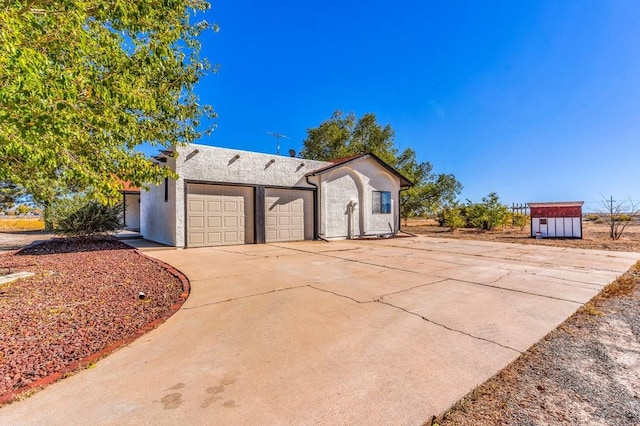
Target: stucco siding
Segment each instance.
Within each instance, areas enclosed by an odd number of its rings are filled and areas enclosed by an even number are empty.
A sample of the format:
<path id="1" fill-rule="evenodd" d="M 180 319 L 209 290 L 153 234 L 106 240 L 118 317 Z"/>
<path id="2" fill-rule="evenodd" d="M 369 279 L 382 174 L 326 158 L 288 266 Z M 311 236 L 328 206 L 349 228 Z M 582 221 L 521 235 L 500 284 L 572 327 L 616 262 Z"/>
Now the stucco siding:
<path id="1" fill-rule="evenodd" d="M 362 174 L 367 189 L 365 192 L 365 205 L 370 207 L 366 215 L 365 213 L 365 234 L 369 235 L 394 234 L 397 232 L 396 226 L 399 213 L 399 202 L 398 198 L 399 190 L 399 179 L 379 167 L 373 169 L 374 164 L 366 164 L 365 167 L 369 169 Z M 382 191 L 389 192 L 391 197 L 391 213 L 373 213 L 373 191 Z"/>
<path id="2" fill-rule="evenodd" d="M 141 222 L 140 231 L 144 238 L 153 241 L 173 246 L 177 246 L 176 237 L 176 229 L 175 186 L 174 181 L 169 179 L 168 184 L 168 201 L 164 202 L 164 183 L 157 185 L 151 185 L 148 191 L 143 189 L 140 194 L 141 200 L 140 216 Z"/>
<path id="3" fill-rule="evenodd" d="M 369 158 L 363 159 L 324 173 L 321 178 L 320 202 L 321 206 L 320 232 L 322 237 L 330 239 L 390 234 L 397 232 L 397 219 L 399 212 L 399 202 L 398 197 L 400 186 L 399 178 L 390 174 L 374 160 Z M 391 213 L 373 213 L 373 191 L 385 191 L 390 193 L 391 199 Z"/>
<path id="4" fill-rule="evenodd" d="M 325 238 L 339 238 L 356 237 L 361 235 L 361 184 L 358 174 L 350 168 L 342 167 L 326 173 L 321 180 L 321 208 L 323 213 L 321 220 L 321 235 Z"/>
<path id="5" fill-rule="evenodd" d="M 181 179 L 212 182 L 257 185 L 291 187 L 311 187 L 306 183 L 305 174 L 331 163 L 296 158 L 221 148 L 193 144 L 186 147 L 178 147 L 177 166 Z"/>
<path id="6" fill-rule="evenodd" d="M 292 187 L 313 188 L 307 182 L 305 175 L 310 172 L 331 163 L 284 156 L 273 155 L 193 144 L 185 147 L 177 147 L 178 156 L 175 162 L 175 169 L 180 177 L 176 182 L 175 236 L 176 245 L 183 248 L 185 244 L 185 200 L 184 196 L 185 181 L 231 184 L 261 185 L 275 187 Z"/>
<path id="7" fill-rule="evenodd" d="M 201 183 L 225 185 L 262 186 L 266 188 L 316 188 L 316 228 L 320 237 L 333 239 L 393 234 L 398 231 L 400 177 L 390 172 L 374 158 L 368 155 L 341 165 L 333 163 L 192 144 L 188 146 L 175 148 L 178 157 L 167 159 L 165 166 L 175 170 L 180 177 L 175 181 L 170 181 L 168 199 L 165 203 L 163 185 L 154 186 L 141 194 L 141 233 L 148 239 L 179 247 L 185 247 L 186 223 L 186 184 Z M 373 191 L 389 192 L 391 213 L 373 213 Z M 318 176 L 309 176 L 309 184 L 306 175 L 319 169 Z"/>
<path id="8" fill-rule="evenodd" d="M 142 189 L 140 195 L 140 232 L 143 236 L 146 239 L 168 245 L 181 247 L 176 240 L 176 184 L 174 180 L 168 178 L 167 183 L 167 201 L 165 201 L 165 184 L 163 182 L 158 185 L 150 185 L 149 190 Z M 169 158 L 165 166 L 175 170 L 176 164 L 175 159 Z"/>

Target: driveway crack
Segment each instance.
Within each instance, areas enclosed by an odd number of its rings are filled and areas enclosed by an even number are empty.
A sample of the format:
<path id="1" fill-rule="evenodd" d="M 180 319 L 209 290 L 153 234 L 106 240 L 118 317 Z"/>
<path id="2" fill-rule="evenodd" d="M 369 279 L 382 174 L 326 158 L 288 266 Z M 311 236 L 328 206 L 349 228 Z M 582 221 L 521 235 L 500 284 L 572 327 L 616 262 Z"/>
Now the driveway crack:
<path id="1" fill-rule="evenodd" d="M 360 301 L 354 298 L 328 290 L 317 287 L 313 285 L 309 284 L 307 287 L 323 292 L 327 293 L 343 298 L 347 299 L 359 304 L 368 304 L 377 302 L 379 299 L 368 301 Z"/>
<path id="2" fill-rule="evenodd" d="M 306 285 L 309 287 L 316 290 L 327 293 L 350 300 L 358 304 L 370 304 L 377 303 L 397 309 L 411 315 L 416 316 L 427 322 L 453 332 L 478 340 L 490 343 L 515 352 L 522 354 L 523 352 L 519 350 L 492 340 L 473 335 L 463 331 L 449 327 L 441 323 L 432 320 L 424 316 L 382 300 L 384 296 L 371 301 L 360 301 L 349 296 L 344 295 L 328 290 L 319 288 L 312 285 Z"/>
<path id="3" fill-rule="evenodd" d="M 461 330 L 455 329 L 447 326 L 443 324 L 432 320 L 424 316 L 406 309 L 392 304 L 384 301 L 380 299 L 375 302 L 395 308 L 411 315 L 417 316 L 425 321 L 437 326 L 441 327 L 447 330 L 461 334 L 472 338 L 478 340 L 494 344 L 503 348 L 514 351 L 520 354 L 524 353 L 519 350 L 492 340 L 470 334 Z"/>
<path id="4" fill-rule="evenodd" d="M 308 285 L 300 285 L 296 286 L 274 289 L 269 291 L 233 298 L 207 303 L 195 306 L 186 307 L 182 307 L 181 310 L 191 310 L 199 308 L 231 302 L 239 300 L 251 298 L 265 295 L 280 292 L 286 291 L 294 289 L 306 287 Z"/>
<path id="5" fill-rule="evenodd" d="M 453 279 L 449 278 L 450 280 L 459 282 L 469 284 L 492 288 L 501 290 L 511 292 L 529 295 L 544 298 L 566 302 L 582 305 L 584 303 L 577 301 L 564 298 L 547 295 L 516 289 L 494 285 L 490 283 L 483 283 L 460 279 Z M 497 281 L 492 281 L 493 284 Z"/>

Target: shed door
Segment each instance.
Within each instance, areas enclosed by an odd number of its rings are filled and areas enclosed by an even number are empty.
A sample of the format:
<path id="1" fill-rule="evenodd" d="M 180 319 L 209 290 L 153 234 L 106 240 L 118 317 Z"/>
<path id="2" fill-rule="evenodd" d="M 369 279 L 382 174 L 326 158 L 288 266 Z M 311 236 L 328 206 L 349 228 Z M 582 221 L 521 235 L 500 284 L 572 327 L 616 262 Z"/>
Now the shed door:
<path id="1" fill-rule="evenodd" d="M 313 191 L 282 189 L 265 188 L 265 238 L 266 242 L 272 242 L 295 241 L 309 239 L 313 239 Z"/>
<path id="2" fill-rule="evenodd" d="M 253 188 L 248 187 L 196 184 L 189 184 L 187 191 L 187 247 L 194 247 L 241 244 L 254 242 L 254 227 Z"/>

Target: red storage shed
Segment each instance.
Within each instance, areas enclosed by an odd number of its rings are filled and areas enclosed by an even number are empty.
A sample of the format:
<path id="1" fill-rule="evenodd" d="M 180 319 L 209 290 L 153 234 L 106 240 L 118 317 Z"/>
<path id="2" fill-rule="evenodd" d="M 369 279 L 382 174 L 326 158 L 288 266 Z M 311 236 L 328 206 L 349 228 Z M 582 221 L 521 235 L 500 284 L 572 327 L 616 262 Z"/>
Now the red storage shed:
<path id="1" fill-rule="evenodd" d="M 531 219 L 531 237 L 551 238 L 555 237 L 560 238 L 582 238 L 582 209 L 583 201 L 574 201 L 570 202 L 559 202 L 529 203 Z"/>

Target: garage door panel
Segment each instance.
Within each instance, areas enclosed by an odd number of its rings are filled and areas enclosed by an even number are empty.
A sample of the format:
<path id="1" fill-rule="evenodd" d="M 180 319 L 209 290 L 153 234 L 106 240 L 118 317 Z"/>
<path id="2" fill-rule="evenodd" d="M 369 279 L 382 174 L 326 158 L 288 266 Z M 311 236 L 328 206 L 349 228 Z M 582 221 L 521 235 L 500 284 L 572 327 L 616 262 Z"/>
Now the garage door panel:
<path id="1" fill-rule="evenodd" d="M 210 232 L 208 233 L 207 234 L 207 244 L 210 245 L 217 245 L 221 243 L 222 241 L 222 237 L 220 232 Z"/>
<path id="2" fill-rule="evenodd" d="M 227 213 L 237 213 L 239 212 L 238 203 L 242 201 L 236 200 L 225 200 L 224 203 L 224 212 Z"/>
<path id="3" fill-rule="evenodd" d="M 188 206 L 190 211 L 195 213 L 196 212 L 204 212 L 204 204 L 203 200 L 189 200 Z"/>
<path id="4" fill-rule="evenodd" d="M 193 244 L 200 245 L 204 243 L 204 233 L 200 232 L 192 232 L 194 233 L 189 233 L 189 237 L 190 241 Z"/>
<path id="5" fill-rule="evenodd" d="M 208 216 L 207 219 L 207 227 L 210 228 L 217 228 L 222 226 L 222 218 L 218 216 Z"/>
<path id="6" fill-rule="evenodd" d="M 244 239 L 243 234 L 242 232 L 232 231 L 225 231 L 224 234 L 224 242 L 228 244 L 237 244 L 238 241 L 243 241 Z"/>
<path id="7" fill-rule="evenodd" d="M 207 202 L 207 212 L 221 212 L 222 210 L 222 204 L 220 200 L 212 200 Z"/>
<path id="8" fill-rule="evenodd" d="M 281 230 L 278 232 L 278 236 L 279 240 L 290 240 L 291 238 L 291 234 L 288 229 L 287 231 L 285 228 L 285 230 Z"/>
<path id="9" fill-rule="evenodd" d="M 198 230 L 193 228 L 203 228 L 204 226 L 205 220 L 204 216 L 191 216 L 189 219 L 189 226 L 193 231 L 197 231 Z"/>
<path id="10" fill-rule="evenodd" d="M 278 225 L 283 226 L 289 226 L 291 221 L 289 216 L 281 216 L 279 217 L 278 218 Z M 279 212 L 282 213 L 289 213 L 287 212 Z"/>
<path id="11" fill-rule="evenodd" d="M 189 184 L 187 190 L 187 243 L 188 247 L 219 245 L 254 243 L 253 194 L 253 188 L 249 187 L 197 184 Z"/>
<path id="12" fill-rule="evenodd" d="M 267 188 L 265 192 L 265 237 L 267 242 L 290 241 L 309 239 L 313 239 L 313 193 L 310 191 L 283 189 L 271 189 Z"/>

